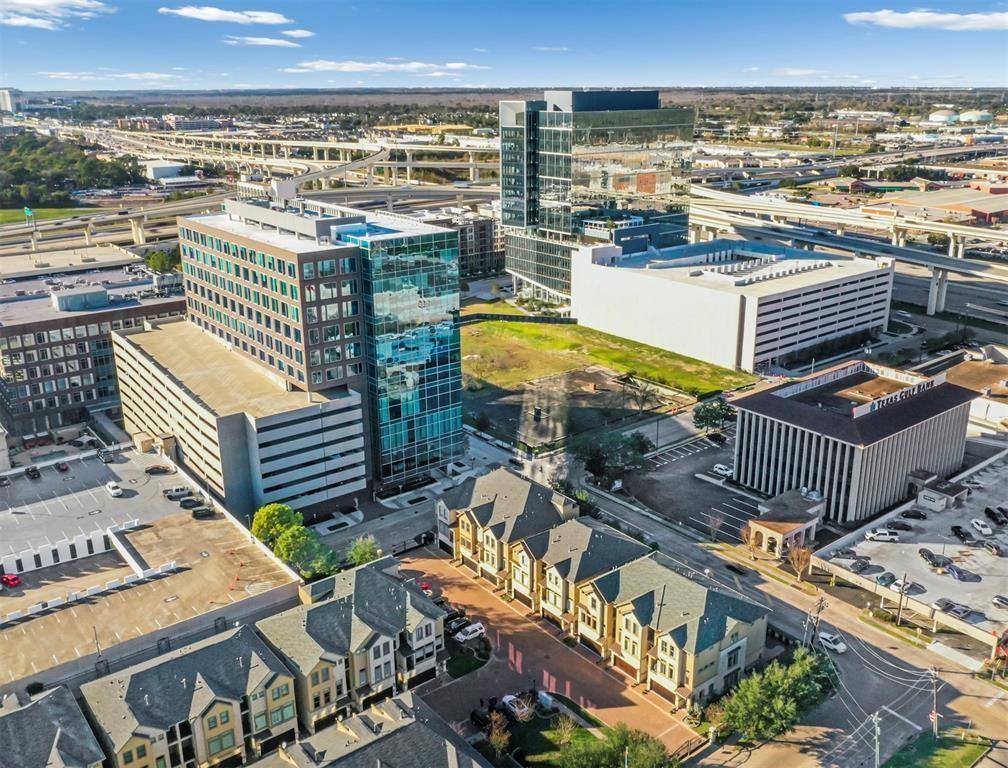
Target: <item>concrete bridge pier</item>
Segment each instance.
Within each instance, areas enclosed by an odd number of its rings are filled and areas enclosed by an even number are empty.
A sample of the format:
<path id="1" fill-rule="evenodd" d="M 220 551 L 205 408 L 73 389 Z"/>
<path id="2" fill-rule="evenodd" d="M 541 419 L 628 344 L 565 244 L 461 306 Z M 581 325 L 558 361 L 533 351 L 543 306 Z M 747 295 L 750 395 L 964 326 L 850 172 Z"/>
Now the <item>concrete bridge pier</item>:
<path id="1" fill-rule="evenodd" d="M 146 235 L 144 227 L 144 223 L 142 219 L 131 219 L 130 222 L 133 241 L 133 245 L 142 245 L 146 243 Z"/>
<path id="2" fill-rule="evenodd" d="M 927 311 L 927 316 L 932 316 L 938 312 L 944 311 L 946 302 L 948 278 L 948 274 L 947 270 L 933 268 L 929 289 Z"/>
<path id="3" fill-rule="evenodd" d="M 843 225 L 839 225 L 836 229 L 836 236 L 839 237 L 844 237 L 845 235 L 845 228 Z"/>
<path id="4" fill-rule="evenodd" d="M 476 166 L 476 153 L 470 152 L 468 155 L 468 161 L 470 165 L 469 172 L 469 178 L 470 182 L 474 182 L 479 181 L 479 170 Z"/>
<path id="5" fill-rule="evenodd" d="M 965 237 L 954 234 L 950 236 L 949 245 L 949 257 L 956 258 L 964 258 L 965 241 Z"/>
<path id="6" fill-rule="evenodd" d="M 93 245 L 93 236 L 94 228 L 92 223 L 87 223 L 84 230 L 85 244 L 89 247 Z"/>
<path id="7" fill-rule="evenodd" d="M 891 245 L 898 247 L 906 247 L 906 230 L 894 226 L 891 231 Z"/>
<path id="8" fill-rule="evenodd" d="M 413 159 L 413 152 L 410 150 L 406 150 L 406 183 L 412 183 Z"/>

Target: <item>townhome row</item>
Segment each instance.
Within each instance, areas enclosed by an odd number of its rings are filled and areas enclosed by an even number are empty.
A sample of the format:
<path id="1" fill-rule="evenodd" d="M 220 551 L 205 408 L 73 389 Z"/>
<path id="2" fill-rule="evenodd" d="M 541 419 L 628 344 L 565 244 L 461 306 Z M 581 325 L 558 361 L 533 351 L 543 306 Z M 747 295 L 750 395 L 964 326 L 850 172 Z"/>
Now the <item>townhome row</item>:
<path id="1" fill-rule="evenodd" d="M 579 518 L 572 500 L 501 468 L 484 476 L 465 481 L 438 501 L 439 544 L 460 564 L 555 625 L 642 684 L 666 697 L 676 707 L 686 707 L 729 689 L 764 654 L 767 612 L 760 606 L 700 582 L 680 571 L 672 560 L 608 526 Z"/>
<path id="2" fill-rule="evenodd" d="M 340 722 L 382 707 L 382 702 L 437 674 L 444 661 L 443 611 L 412 582 L 401 577 L 397 560 L 387 557 L 304 587 L 303 605 L 252 624 L 234 628 L 80 686 L 83 716 L 70 693 L 46 692 L 45 697 L 14 711 L 16 702 L 8 702 L 12 712 L 0 711 L 0 748 L 18 741 L 22 720 L 49 707 L 55 714 L 40 718 L 58 723 L 49 731 L 32 731 L 47 740 L 46 757 L 57 747 L 80 757 L 64 757 L 59 764 L 68 768 L 93 768 L 102 763 L 110 768 L 196 768 L 243 765 Z M 17 768 L 53 765 L 26 757 Z M 397 708 L 399 721 L 413 703 Z M 75 721 L 74 728 L 59 724 L 60 719 Z M 97 743 L 83 718 L 90 720 Z"/>

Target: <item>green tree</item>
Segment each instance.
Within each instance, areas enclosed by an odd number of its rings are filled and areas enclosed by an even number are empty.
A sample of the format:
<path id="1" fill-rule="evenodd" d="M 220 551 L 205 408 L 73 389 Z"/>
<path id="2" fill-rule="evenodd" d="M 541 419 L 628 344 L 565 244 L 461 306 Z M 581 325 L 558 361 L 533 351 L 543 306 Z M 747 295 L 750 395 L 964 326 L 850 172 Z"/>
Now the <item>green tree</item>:
<path id="1" fill-rule="evenodd" d="M 352 542 L 346 553 L 346 559 L 354 566 L 360 566 L 378 559 L 379 555 L 379 550 L 376 538 L 370 534 L 359 537 Z"/>
<path id="2" fill-rule="evenodd" d="M 144 256 L 144 261 L 151 269 L 164 274 L 172 272 L 180 265 L 181 261 L 178 245 L 167 251 L 154 250 Z"/>
<path id="3" fill-rule="evenodd" d="M 841 167 L 838 172 L 840 177 L 849 177 L 860 178 L 863 176 L 863 172 L 858 164 L 850 164 Z"/>
<path id="4" fill-rule="evenodd" d="M 595 435 L 586 435 L 578 438 L 571 443 L 570 449 L 573 455 L 582 461 L 587 471 L 596 477 L 602 479 L 606 485 L 611 485 L 613 481 L 643 471 L 647 465 L 646 454 L 654 449 L 654 444 L 645 436 L 637 432 L 627 435 L 620 433 L 608 433 L 601 436 Z"/>
<path id="5" fill-rule="evenodd" d="M 301 525 L 292 525 L 284 530 L 277 539 L 274 552 L 278 557 L 288 563 L 300 573 L 304 578 L 312 578 L 325 568 L 327 547 L 322 543 L 315 532 Z"/>
<path id="6" fill-rule="evenodd" d="M 949 246 L 949 237 L 943 233 L 933 232 L 927 235 L 927 241 L 930 245 L 943 248 Z"/>
<path id="7" fill-rule="evenodd" d="M 265 505 L 257 510 L 253 518 L 251 532 L 257 538 L 272 549 L 276 546 L 277 541 L 287 528 L 303 525 L 303 516 L 287 505 L 274 503 Z"/>
<path id="8" fill-rule="evenodd" d="M 693 411 L 693 417 L 694 425 L 699 429 L 709 430 L 713 428 L 720 428 L 725 422 L 734 418 L 734 409 L 721 398 L 711 401 L 697 404 Z"/>
<path id="9" fill-rule="evenodd" d="M 664 744 L 656 738 L 636 729 L 632 729 L 624 723 L 617 723 L 607 733 L 604 739 L 583 739 L 573 740 L 562 748 L 558 764 L 560 768 L 641 768 L 676 768 L 680 763 L 670 756 Z"/>

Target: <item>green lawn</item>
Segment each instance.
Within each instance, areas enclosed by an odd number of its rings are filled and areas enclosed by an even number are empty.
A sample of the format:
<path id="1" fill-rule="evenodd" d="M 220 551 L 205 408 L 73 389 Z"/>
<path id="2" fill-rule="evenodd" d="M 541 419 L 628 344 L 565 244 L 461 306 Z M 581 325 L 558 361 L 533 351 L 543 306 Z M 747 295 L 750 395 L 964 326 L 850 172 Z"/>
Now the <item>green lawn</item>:
<path id="1" fill-rule="evenodd" d="M 48 219 L 59 218 L 83 214 L 92 213 L 100 209 L 90 208 L 81 208 L 74 207 L 70 208 L 37 208 L 33 209 L 37 221 Z M 25 218 L 22 208 L 14 208 L 10 209 L 0 209 L 0 224 L 25 223 Z"/>
<path id="2" fill-rule="evenodd" d="M 974 764 L 988 747 L 987 742 L 963 741 L 956 737 L 949 735 L 942 736 L 936 741 L 930 733 L 924 733 L 885 763 L 885 768 L 968 768 Z"/>
<path id="3" fill-rule="evenodd" d="M 729 390 L 755 381 L 752 376 L 576 325 L 555 325 L 493 321 L 474 324 L 462 329 L 463 372 L 503 388 L 511 388 L 522 382 L 593 365 L 601 365 L 621 373 L 633 371 L 643 377 L 683 391 L 702 394 L 720 390 Z"/>
<path id="4" fill-rule="evenodd" d="M 461 645 L 451 638 L 446 638 L 446 647 L 449 653 L 449 658 L 447 662 L 447 671 L 452 678 L 458 678 L 470 673 L 486 664 L 489 658 L 489 650 L 481 643 L 471 648 Z M 473 653 L 474 649 L 481 652 Z"/>
<path id="5" fill-rule="evenodd" d="M 520 749 L 525 753 L 525 765 L 555 765 L 563 746 L 559 740 L 559 734 L 553 727 L 554 717 L 541 717 L 537 716 L 528 722 L 514 724 L 510 727 L 511 739 L 509 746 L 509 751 Z M 572 742 L 593 740 L 597 738 L 590 732 L 580 727 L 573 732 Z"/>

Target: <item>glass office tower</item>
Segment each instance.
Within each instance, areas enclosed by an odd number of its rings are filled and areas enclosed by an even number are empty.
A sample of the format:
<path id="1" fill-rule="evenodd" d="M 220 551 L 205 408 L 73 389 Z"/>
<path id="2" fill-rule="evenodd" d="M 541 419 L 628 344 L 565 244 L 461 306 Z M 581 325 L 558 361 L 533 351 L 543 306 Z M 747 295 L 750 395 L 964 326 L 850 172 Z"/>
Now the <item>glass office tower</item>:
<path id="1" fill-rule="evenodd" d="M 459 304 L 458 233 L 444 228 L 434 233 L 416 233 L 369 223 L 339 234 L 340 240 L 360 247 L 366 334 L 366 368 L 373 412 L 373 447 L 382 486 L 400 485 L 460 456 L 464 450 L 462 426 L 460 344 L 457 316 Z"/>
<path id="2" fill-rule="evenodd" d="M 570 253 L 586 235 L 584 221 L 619 220 L 626 215 L 632 216 L 635 227 L 613 226 L 613 239 L 632 236 L 636 248 L 664 247 L 686 241 L 682 201 L 688 191 L 689 150 L 693 132 L 694 110 L 687 108 L 662 108 L 657 91 L 546 91 L 544 100 L 500 102 L 502 224 L 505 231 L 506 268 L 522 289 L 562 302 L 570 299 Z M 589 227 L 594 236 L 602 230 Z"/>

